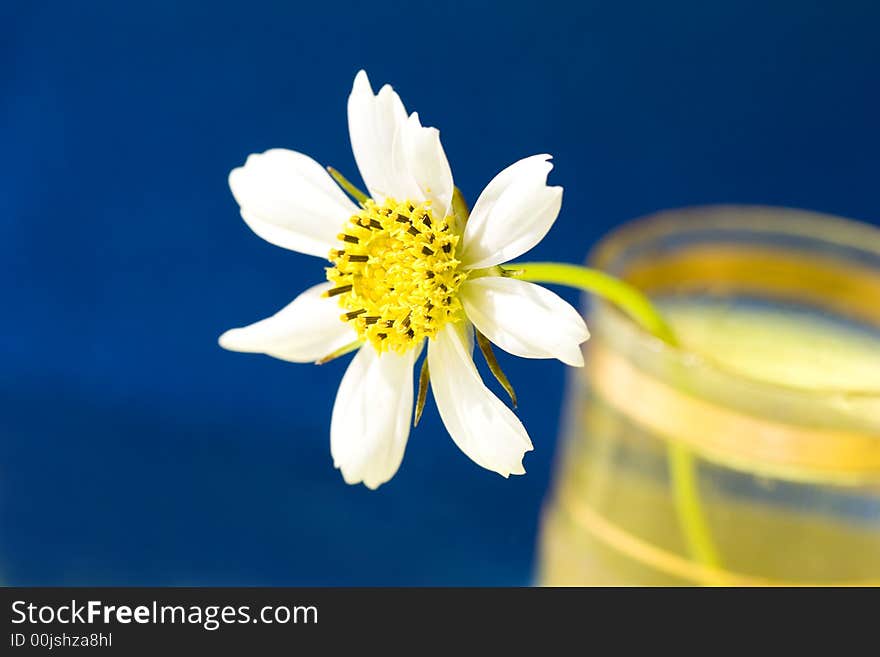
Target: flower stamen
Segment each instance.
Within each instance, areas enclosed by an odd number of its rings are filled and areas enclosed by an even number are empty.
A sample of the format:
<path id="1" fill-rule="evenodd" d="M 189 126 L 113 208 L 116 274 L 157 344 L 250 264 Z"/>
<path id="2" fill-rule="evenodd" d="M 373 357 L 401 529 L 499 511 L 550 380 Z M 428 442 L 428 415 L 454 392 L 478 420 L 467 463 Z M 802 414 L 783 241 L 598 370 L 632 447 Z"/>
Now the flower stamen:
<path id="1" fill-rule="evenodd" d="M 327 279 L 335 284 L 325 295 L 339 297 L 340 306 L 347 311 L 340 319 L 351 323 L 361 341 L 370 341 L 377 350 L 403 352 L 415 346 L 423 339 L 433 337 L 445 323 L 459 321 L 464 315 L 455 291 L 468 274 L 460 269 L 454 252 L 460 237 L 450 227 L 453 216 L 438 218 L 432 212 L 429 201 L 418 203 L 409 201 L 399 202 L 390 198 L 380 205 L 371 200 L 365 201 L 361 210 L 351 218 L 339 237 L 345 248 L 331 251 L 329 258 L 333 266 L 327 269 Z"/>

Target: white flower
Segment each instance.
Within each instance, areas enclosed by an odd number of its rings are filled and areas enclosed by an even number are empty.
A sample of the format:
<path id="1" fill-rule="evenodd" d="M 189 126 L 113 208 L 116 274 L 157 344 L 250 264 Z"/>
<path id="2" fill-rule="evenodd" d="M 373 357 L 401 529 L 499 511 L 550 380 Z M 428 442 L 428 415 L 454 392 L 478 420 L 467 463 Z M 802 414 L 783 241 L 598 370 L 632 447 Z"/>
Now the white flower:
<path id="1" fill-rule="evenodd" d="M 580 344 L 590 336 L 579 313 L 554 293 L 537 285 L 501 275 L 501 265 L 531 249 L 546 235 L 561 208 L 562 188 L 545 185 L 552 165 L 547 154 L 524 158 L 499 173 L 482 192 L 464 226 L 453 210 L 454 187 L 451 171 L 436 129 L 423 127 L 416 112 L 408 116 L 397 93 L 387 84 L 375 96 L 365 72 L 357 74 L 348 103 L 348 124 L 355 159 L 371 198 L 358 206 L 339 188 L 321 165 L 302 153 L 277 148 L 250 156 L 243 167 L 232 170 L 228 181 L 246 223 L 262 238 L 281 247 L 331 260 L 326 281 L 308 289 L 274 316 L 222 334 L 219 344 L 230 350 L 261 353 L 292 362 L 311 362 L 360 346 L 341 381 L 331 419 L 331 453 L 346 482 L 375 488 L 392 478 L 402 461 L 413 414 L 413 369 L 426 341 L 430 383 L 442 420 L 456 444 L 477 464 L 505 476 L 524 473 L 522 458 L 533 447 L 525 428 L 512 411 L 484 385 L 472 359 L 474 327 L 500 348 L 526 358 L 556 358 L 572 366 L 583 366 Z"/>

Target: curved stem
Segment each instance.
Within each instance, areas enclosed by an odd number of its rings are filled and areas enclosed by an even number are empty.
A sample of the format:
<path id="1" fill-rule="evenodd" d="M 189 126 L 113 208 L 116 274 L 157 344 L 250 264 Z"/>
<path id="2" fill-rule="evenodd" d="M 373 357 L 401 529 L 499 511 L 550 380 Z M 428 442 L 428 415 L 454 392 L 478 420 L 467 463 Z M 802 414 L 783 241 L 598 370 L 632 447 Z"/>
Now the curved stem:
<path id="1" fill-rule="evenodd" d="M 508 264 L 504 274 L 528 281 L 563 285 L 576 288 L 596 295 L 616 305 L 646 330 L 668 344 L 675 346 L 679 344 L 673 330 L 646 296 L 636 288 L 604 272 L 580 266 L 555 263 L 538 262 Z M 711 535 L 700 500 L 697 474 L 693 455 L 684 445 L 670 440 L 667 450 L 670 478 L 673 498 L 680 526 L 691 557 L 699 563 L 715 568 L 720 568 L 720 560 Z"/>
<path id="2" fill-rule="evenodd" d="M 601 271 L 580 266 L 566 264 L 543 262 L 534 263 L 514 263 L 507 265 L 509 274 L 527 281 L 559 284 L 577 288 L 597 295 L 618 306 L 644 328 L 660 339 L 672 345 L 679 345 L 671 328 L 646 296 L 637 289 L 621 280 Z"/>

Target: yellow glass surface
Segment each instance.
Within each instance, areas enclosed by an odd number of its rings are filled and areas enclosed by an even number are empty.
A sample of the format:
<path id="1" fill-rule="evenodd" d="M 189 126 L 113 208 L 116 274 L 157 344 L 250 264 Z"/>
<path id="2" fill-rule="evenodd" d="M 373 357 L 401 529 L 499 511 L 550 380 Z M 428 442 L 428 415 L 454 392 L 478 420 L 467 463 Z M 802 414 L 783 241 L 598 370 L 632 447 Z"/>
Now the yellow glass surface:
<path id="1" fill-rule="evenodd" d="M 659 304 L 683 346 L 676 350 L 642 332 L 612 307 L 596 303 L 589 316 L 593 337 L 588 344 L 586 367 L 572 376 L 569 387 L 568 419 L 554 487 L 543 516 L 538 582 L 549 585 L 629 584 L 664 585 L 728 584 L 733 585 L 880 584 L 880 232 L 866 225 L 812 213 L 753 207 L 718 207 L 663 213 L 623 228 L 599 245 L 591 264 L 622 277 L 644 290 Z M 682 446 L 693 455 L 700 511 L 720 563 L 708 564 L 691 554 L 674 497 L 668 459 L 670 444 Z"/>

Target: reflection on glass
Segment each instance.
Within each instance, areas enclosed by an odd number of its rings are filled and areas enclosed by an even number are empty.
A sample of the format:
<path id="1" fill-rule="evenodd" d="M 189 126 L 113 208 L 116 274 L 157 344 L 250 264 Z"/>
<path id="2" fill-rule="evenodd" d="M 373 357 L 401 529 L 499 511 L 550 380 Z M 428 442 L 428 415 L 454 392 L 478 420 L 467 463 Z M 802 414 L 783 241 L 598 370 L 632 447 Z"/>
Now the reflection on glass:
<path id="1" fill-rule="evenodd" d="M 554 489 L 543 519 L 539 583 L 551 585 L 610 584 L 880 584 L 880 231 L 854 222 L 792 210 L 726 207 L 665 213 L 623 228 L 599 246 L 592 264 L 623 277 L 649 293 L 663 309 L 685 347 L 672 350 L 642 332 L 614 309 L 600 303 L 592 309 L 587 367 L 570 379 L 567 430 Z M 689 540 L 669 468 L 670 444 L 692 454 L 699 514 L 717 561 L 707 563 Z"/>

